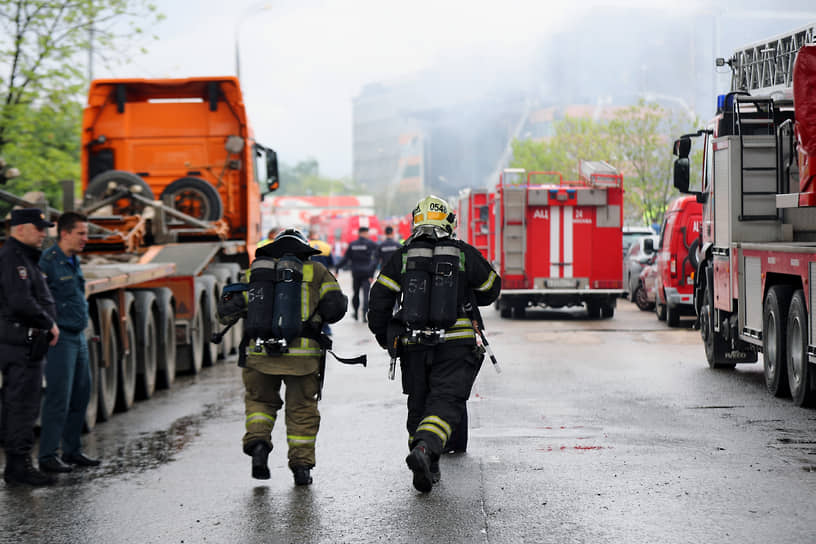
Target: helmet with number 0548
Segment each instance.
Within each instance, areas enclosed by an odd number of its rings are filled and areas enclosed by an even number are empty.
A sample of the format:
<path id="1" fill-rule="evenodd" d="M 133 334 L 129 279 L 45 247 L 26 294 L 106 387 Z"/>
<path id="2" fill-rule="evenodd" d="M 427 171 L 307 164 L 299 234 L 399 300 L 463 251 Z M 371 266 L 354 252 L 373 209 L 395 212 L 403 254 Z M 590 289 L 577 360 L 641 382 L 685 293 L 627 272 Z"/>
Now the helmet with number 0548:
<path id="1" fill-rule="evenodd" d="M 413 217 L 413 229 L 416 230 L 421 227 L 437 227 L 442 229 L 450 235 L 453 235 L 453 230 L 456 224 L 456 216 L 447 202 L 443 199 L 433 195 L 430 195 L 420 200 L 417 204 L 412 213 Z"/>

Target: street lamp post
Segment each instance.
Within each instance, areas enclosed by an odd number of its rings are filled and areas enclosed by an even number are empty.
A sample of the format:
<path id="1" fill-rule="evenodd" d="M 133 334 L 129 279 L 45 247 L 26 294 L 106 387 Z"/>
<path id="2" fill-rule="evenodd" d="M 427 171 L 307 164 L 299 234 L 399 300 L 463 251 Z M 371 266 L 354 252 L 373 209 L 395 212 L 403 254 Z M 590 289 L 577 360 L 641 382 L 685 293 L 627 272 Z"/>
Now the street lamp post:
<path id="1" fill-rule="evenodd" d="M 236 76 L 239 81 L 241 77 L 240 70 L 240 28 L 243 22 L 252 15 L 260 11 L 265 11 L 271 9 L 273 4 L 268 3 L 263 5 L 255 4 L 253 5 L 243 12 L 236 22 L 234 30 L 235 69 Z"/>

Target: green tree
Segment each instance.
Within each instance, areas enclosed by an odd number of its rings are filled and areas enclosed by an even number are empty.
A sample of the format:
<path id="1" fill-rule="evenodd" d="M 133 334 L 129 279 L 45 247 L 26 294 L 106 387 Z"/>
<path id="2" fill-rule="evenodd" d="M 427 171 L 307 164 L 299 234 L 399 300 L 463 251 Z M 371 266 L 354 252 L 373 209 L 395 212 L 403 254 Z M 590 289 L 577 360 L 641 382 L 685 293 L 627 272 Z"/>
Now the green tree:
<path id="1" fill-rule="evenodd" d="M 97 58 L 104 64 L 114 63 L 123 58 L 127 45 L 145 33 L 140 25 L 150 26 L 162 18 L 153 5 L 144 0 L 66 0 L 60 1 L 0 0 L 0 154 L 21 171 L 21 177 L 9 184 L 9 189 L 18 193 L 33 189 L 45 191 L 51 202 L 58 202 L 58 179 L 79 179 L 79 141 L 83 100 L 82 93 L 87 83 L 84 73 L 84 59 L 91 45 Z"/>
<path id="2" fill-rule="evenodd" d="M 679 117 L 676 113 L 657 104 L 641 102 L 619 110 L 611 120 L 596 120 L 581 118 L 567 118 L 556 123 L 554 136 L 546 141 L 513 141 L 514 159 L 510 166 L 534 170 L 556 170 L 562 172 L 566 179 L 578 179 L 578 160 L 604 160 L 619 169 L 624 175 L 625 199 L 625 218 L 647 224 L 661 221 L 669 201 L 677 195 L 671 183 L 672 163 L 672 139 L 684 132 L 689 132 L 699 122 Z M 698 153 L 693 156 L 692 170 L 700 161 Z"/>
<path id="3" fill-rule="evenodd" d="M 365 189 L 348 178 L 334 178 L 320 175 L 318 160 L 310 158 L 291 166 L 282 163 L 280 169 L 281 186 L 275 195 L 312 195 L 316 196 L 337 195 L 358 195 L 368 193 Z"/>

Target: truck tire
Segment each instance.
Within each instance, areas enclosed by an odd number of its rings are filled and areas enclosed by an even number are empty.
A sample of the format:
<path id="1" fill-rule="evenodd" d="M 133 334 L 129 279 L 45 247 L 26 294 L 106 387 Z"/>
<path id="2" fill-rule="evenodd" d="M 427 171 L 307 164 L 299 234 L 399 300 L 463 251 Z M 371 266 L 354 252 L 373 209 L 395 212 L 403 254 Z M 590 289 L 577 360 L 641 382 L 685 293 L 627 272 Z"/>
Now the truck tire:
<path id="1" fill-rule="evenodd" d="M 96 425 L 98 414 L 99 392 L 99 378 L 100 344 L 95 327 L 93 319 L 90 319 L 85 331 L 88 352 L 90 375 L 90 389 L 88 405 L 86 409 L 84 429 L 87 432 L 92 431 Z"/>
<path id="2" fill-rule="evenodd" d="M 498 300 L 499 307 L 500 317 L 507 319 L 511 318 L 512 314 L 512 308 L 508 300 Z"/>
<path id="3" fill-rule="evenodd" d="M 194 375 L 199 373 L 203 365 L 204 349 L 204 325 L 203 308 L 205 304 L 205 291 L 206 285 L 199 280 L 199 278 L 195 278 L 195 298 L 193 312 L 193 316 L 190 323 L 190 343 L 177 345 L 177 352 L 176 358 L 177 370 L 190 373 Z"/>
<path id="4" fill-rule="evenodd" d="M 212 274 L 216 279 L 216 306 L 220 298 L 221 294 L 225 286 L 234 282 L 231 270 L 223 264 L 216 264 L 208 267 L 206 272 Z M 228 333 L 223 336 L 220 344 L 218 344 L 218 359 L 225 359 L 232 352 L 234 347 L 233 342 L 233 334 L 231 329 Z M 216 332 L 223 328 L 219 324 L 215 318 L 213 331 Z"/>
<path id="5" fill-rule="evenodd" d="M 665 321 L 667 318 L 667 312 L 666 305 L 661 303 L 659 297 L 659 293 L 657 293 L 655 300 L 655 310 L 658 321 Z"/>
<path id="6" fill-rule="evenodd" d="M 522 319 L 525 317 L 527 302 L 525 299 L 521 298 L 521 299 L 514 301 L 512 305 L 512 313 L 514 319 Z"/>
<path id="7" fill-rule="evenodd" d="M 168 288 L 160 288 L 152 290 L 155 296 L 157 308 L 157 352 L 159 356 L 157 367 L 157 375 L 156 384 L 158 389 L 169 389 L 175 381 L 176 367 L 176 354 L 175 305 L 172 291 Z"/>
<path id="8" fill-rule="evenodd" d="M 203 354 L 202 366 L 207 367 L 212 366 L 217 362 L 220 346 L 210 341 L 216 329 L 218 321 L 216 315 L 216 301 L 218 296 L 217 289 L 217 281 L 215 276 L 211 274 L 203 274 L 196 279 L 204 284 L 203 295 L 202 314 L 204 330 L 203 328 L 202 348 Z"/>
<path id="9" fill-rule="evenodd" d="M 161 195 L 161 201 L 169 200 L 169 205 L 177 210 L 200 220 L 209 221 L 217 221 L 223 217 L 223 202 L 217 189 L 206 180 L 195 177 L 183 177 L 172 182 L 164 189 Z"/>
<path id="10" fill-rule="evenodd" d="M 787 356 L 786 367 L 789 387 L 794 403 L 799 406 L 814 406 L 816 402 L 816 374 L 813 367 L 808 361 L 808 316 L 805 298 L 803 290 L 797 290 L 793 295 L 789 309 L 787 323 Z"/>
<path id="11" fill-rule="evenodd" d="M 155 196 L 150 186 L 139 176 L 130 172 L 115 170 L 109 170 L 94 177 L 89 183 L 84 194 L 83 207 L 89 206 L 113 194 L 119 187 L 128 189 L 150 200 L 154 200 Z M 120 201 L 113 205 L 113 214 L 118 215 L 134 215 L 143 211 L 146 206 L 142 203 L 127 199 L 127 203 Z"/>
<path id="12" fill-rule="evenodd" d="M 128 411 L 132 406 L 135 400 L 136 378 L 137 374 L 136 335 L 134 323 L 134 297 L 132 292 L 125 292 L 125 306 L 122 312 L 127 318 L 125 325 L 125 333 L 128 344 L 128 350 L 121 349 L 119 377 L 119 388 L 116 406 L 117 411 Z"/>
<path id="13" fill-rule="evenodd" d="M 119 362 L 121 355 L 118 328 L 118 311 L 113 300 L 102 297 L 96 299 L 98 321 L 96 325 L 101 341 L 100 350 L 98 412 L 98 420 L 107 421 L 113 414 L 117 395 L 118 383 Z"/>
<path id="14" fill-rule="evenodd" d="M 134 313 L 135 318 L 137 373 L 136 395 L 138 400 L 151 398 L 156 388 L 158 349 L 157 332 L 157 311 L 155 294 L 148 290 L 134 291 L 135 300 Z"/>
<path id="15" fill-rule="evenodd" d="M 715 369 L 733 369 L 737 364 L 725 359 L 725 353 L 729 350 L 725 341 L 713 328 L 713 306 L 712 308 L 713 295 L 710 290 L 710 286 L 706 284 L 704 292 L 704 299 L 700 315 L 700 329 L 705 351 L 707 361 L 710 368 Z"/>
<path id="16" fill-rule="evenodd" d="M 787 396 L 790 392 L 788 387 L 786 345 L 788 313 L 793 289 L 787 285 L 774 285 L 769 288 L 763 304 L 763 333 L 762 337 L 763 345 L 763 361 L 765 384 L 769 392 L 776 397 Z"/>
<path id="17" fill-rule="evenodd" d="M 589 319 L 599 319 L 601 315 L 601 305 L 598 301 L 590 300 L 586 302 L 587 315 Z"/>
<path id="18" fill-rule="evenodd" d="M 606 303 L 602 303 L 600 307 L 601 317 L 606 319 L 614 317 L 615 308 L 614 303 Z"/>
<path id="19" fill-rule="evenodd" d="M 670 327 L 676 327 L 679 325 L 680 317 L 680 310 L 679 306 L 671 306 L 667 303 L 665 307 L 665 314 L 667 325 Z"/>

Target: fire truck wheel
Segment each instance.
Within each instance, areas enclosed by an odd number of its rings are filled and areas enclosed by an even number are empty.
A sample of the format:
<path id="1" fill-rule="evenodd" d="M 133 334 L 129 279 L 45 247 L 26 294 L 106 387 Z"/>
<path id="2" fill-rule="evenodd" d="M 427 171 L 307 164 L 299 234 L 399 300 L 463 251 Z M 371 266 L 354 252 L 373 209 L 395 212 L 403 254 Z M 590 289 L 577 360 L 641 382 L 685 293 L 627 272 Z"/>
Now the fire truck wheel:
<path id="1" fill-rule="evenodd" d="M 523 319 L 525 316 L 525 312 L 527 305 L 527 301 L 523 299 L 513 302 L 512 308 L 513 318 L 518 319 Z"/>
<path id="2" fill-rule="evenodd" d="M 712 306 L 713 296 L 708 285 L 705 285 L 703 303 L 700 314 L 700 329 L 706 356 L 709 367 L 713 369 L 733 369 L 737 364 L 729 361 L 724 357 L 728 347 L 724 340 L 713 328 L 713 308 Z"/>
<path id="3" fill-rule="evenodd" d="M 653 309 L 654 304 L 648 300 L 646 291 L 642 285 L 638 285 L 634 292 L 634 301 L 638 308 L 642 311 L 648 311 Z"/>
<path id="4" fill-rule="evenodd" d="M 666 321 L 667 317 L 666 305 L 662 304 L 659 299 L 659 294 L 657 294 L 655 304 L 655 310 L 658 321 Z"/>
<path id="5" fill-rule="evenodd" d="M 208 221 L 217 221 L 223 217 L 223 203 L 217 189 L 207 181 L 197 177 L 184 177 L 174 181 L 165 188 L 161 195 L 162 200 L 168 199 L 172 208 L 198 219 Z"/>
<path id="6" fill-rule="evenodd" d="M 599 302 L 592 300 L 586 302 L 587 314 L 590 319 L 596 319 L 600 318 L 601 314 L 601 305 Z"/>
<path id="7" fill-rule="evenodd" d="M 785 285 L 775 285 L 770 287 L 765 297 L 763 308 L 763 360 L 765 383 L 769 392 L 777 397 L 787 396 L 789 392 L 786 371 L 786 345 L 788 311 L 792 294 L 792 287 Z"/>
<path id="8" fill-rule="evenodd" d="M 505 318 L 511 318 L 512 310 L 510 304 L 506 301 L 500 301 L 499 304 L 500 317 Z"/>
<path id="9" fill-rule="evenodd" d="M 665 314 L 668 327 L 677 327 L 679 324 L 680 310 L 678 306 L 671 306 L 666 303 L 665 310 Z"/>
<path id="10" fill-rule="evenodd" d="M 130 172 L 115 170 L 110 170 L 99 174 L 90 181 L 84 193 L 83 207 L 89 206 L 113 194 L 119 188 L 126 188 L 139 195 L 150 200 L 154 200 L 155 196 L 150 186 L 139 176 Z M 145 205 L 130 198 L 126 198 L 115 202 L 112 206 L 114 215 L 133 215 L 144 211 Z"/>
<path id="11" fill-rule="evenodd" d="M 615 308 L 612 304 L 608 303 L 602 303 L 600 309 L 601 317 L 606 319 L 614 317 Z"/>
<path id="12" fill-rule="evenodd" d="M 794 403 L 799 406 L 813 406 L 816 402 L 816 374 L 813 367 L 808 363 L 808 321 L 807 308 L 803 290 L 797 290 L 794 294 L 791 302 L 787 322 L 788 335 L 787 342 L 787 372 L 789 386 Z"/>

